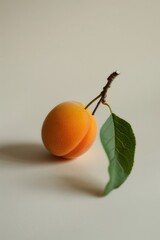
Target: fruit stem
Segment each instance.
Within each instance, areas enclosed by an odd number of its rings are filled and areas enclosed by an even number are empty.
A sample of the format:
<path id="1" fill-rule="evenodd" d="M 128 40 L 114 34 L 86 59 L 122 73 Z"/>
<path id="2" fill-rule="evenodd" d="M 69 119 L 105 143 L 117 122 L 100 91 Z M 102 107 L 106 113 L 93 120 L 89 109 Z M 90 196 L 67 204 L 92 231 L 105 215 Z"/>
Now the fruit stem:
<path id="1" fill-rule="evenodd" d="M 96 97 L 86 105 L 85 109 L 86 109 L 99 98 L 101 97 L 101 94 L 100 94 Z"/>
<path id="2" fill-rule="evenodd" d="M 99 95 L 86 105 L 85 109 L 86 109 L 95 101 L 99 98 L 100 98 L 95 108 L 92 113 L 92 115 L 94 115 L 96 111 L 100 104 L 101 103 L 108 106 L 111 113 L 112 113 L 111 107 L 107 104 L 105 100 L 107 96 L 107 92 L 108 90 L 111 86 L 111 84 L 116 77 L 120 74 L 120 73 L 116 71 L 112 73 L 112 75 L 111 73 L 107 79 L 107 83 L 103 88 L 102 92 Z"/>

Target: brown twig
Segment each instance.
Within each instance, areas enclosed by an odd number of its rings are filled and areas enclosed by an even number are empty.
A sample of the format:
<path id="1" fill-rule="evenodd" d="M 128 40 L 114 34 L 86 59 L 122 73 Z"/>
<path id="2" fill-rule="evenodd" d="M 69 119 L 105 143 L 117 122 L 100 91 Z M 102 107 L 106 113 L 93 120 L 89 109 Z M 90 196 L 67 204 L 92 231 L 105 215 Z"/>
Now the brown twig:
<path id="1" fill-rule="evenodd" d="M 112 73 L 107 79 L 107 83 L 103 88 L 102 92 L 99 95 L 86 105 L 85 109 L 86 109 L 95 101 L 99 98 L 100 98 L 95 108 L 92 113 L 92 115 L 94 115 L 96 111 L 100 104 L 101 103 L 105 104 L 106 103 L 105 99 L 106 101 L 107 93 L 108 89 L 110 88 L 113 81 L 120 73 L 116 71 Z"/>

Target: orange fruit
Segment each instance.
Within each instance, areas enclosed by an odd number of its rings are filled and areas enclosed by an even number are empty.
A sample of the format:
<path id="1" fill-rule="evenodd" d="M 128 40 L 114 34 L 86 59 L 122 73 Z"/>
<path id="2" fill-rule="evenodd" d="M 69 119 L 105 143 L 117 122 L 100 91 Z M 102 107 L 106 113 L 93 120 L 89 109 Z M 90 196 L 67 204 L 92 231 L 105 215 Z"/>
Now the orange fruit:
<path id="1" fill-rule="evenodd" d="M 79 156 L 88 150 L 93 143 L 96 137 L 97 128 L 96 121 L 94 117 L 88 109 L 85 109 L 85 106 L 81 103 L 71 101 L 73 102 L 64 102 L 58 105 L 52 110 L 49 113 L 44 121 L 42 128 L 42 139 L 44 144 L 48 151 L 52 153 L 53 155 L 58 156 L 65 158 L 74 158 Z"/>

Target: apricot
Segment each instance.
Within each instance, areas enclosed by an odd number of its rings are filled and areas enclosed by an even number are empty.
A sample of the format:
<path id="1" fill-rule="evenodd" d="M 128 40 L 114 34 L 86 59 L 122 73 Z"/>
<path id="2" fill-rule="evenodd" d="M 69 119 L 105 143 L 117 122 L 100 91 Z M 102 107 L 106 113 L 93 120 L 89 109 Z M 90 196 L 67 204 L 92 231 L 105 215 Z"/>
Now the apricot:
<path id="1" fill-rule="evenodd" d="M 88 109 L 85 109 L 85 106 L 81 103 L 71 101 L 73 102 L 64 102 L 58 105 L 53 109 L 49 113 L 44 121 L 42 128 L 42 139 L 45 146 L 47 150 L 53 154 L 53 155 L 65 158 L 74 158 L 79 156 L 85 152 L 90 148 L 94 141 L 96 137 L 97 128 L 96 121 L 94 117 Z"/>

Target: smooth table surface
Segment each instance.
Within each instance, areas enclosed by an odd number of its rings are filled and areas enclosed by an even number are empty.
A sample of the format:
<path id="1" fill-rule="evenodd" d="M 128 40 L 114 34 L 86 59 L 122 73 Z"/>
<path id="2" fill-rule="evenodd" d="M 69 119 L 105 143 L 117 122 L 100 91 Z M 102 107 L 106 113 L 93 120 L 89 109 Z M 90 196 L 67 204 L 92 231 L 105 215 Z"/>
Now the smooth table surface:
<path id="1" fill-rule="evenodd" d="M 90 1 L 55 1 L 36 1 L 0 0 L 0 27 L 1 31 L 0 46 L 0 160 L 0 240 L 7 240 L 114 240 L 160 240 L 160 167 L 159 140 L 160 130 L 159 126 L 160 112 L 159 106 L 160 100 L 160 34 L 159 30 L 160 16 L 159 12 L 160 2 L 155 0 L 149 1 L 140 0 L 132 1 Z M 113 83 L 108 92 L 107 100 L 113 109 L 114 113 L 130 122 L 134 130 L 137 141 L 135 161 L 132 173 L 120 188 L 112 192 L 106 197 L 101 196 L 108 179 L 108 161 L 101 145 L 98 132 L 96 141 L 91 149 L 84 155 L 72 161 L 61 161 L 49 155 L 41 143 L 41 126 L 46 115 L 56 104 L 68 100 L 76 100 L 86 104 L 101 92 L 108 75 L 118 69 L 121 73 Z M 95 115 L 98 125 L 98 131 L 109 115 L 108 109 L 101 105 Z"/>

